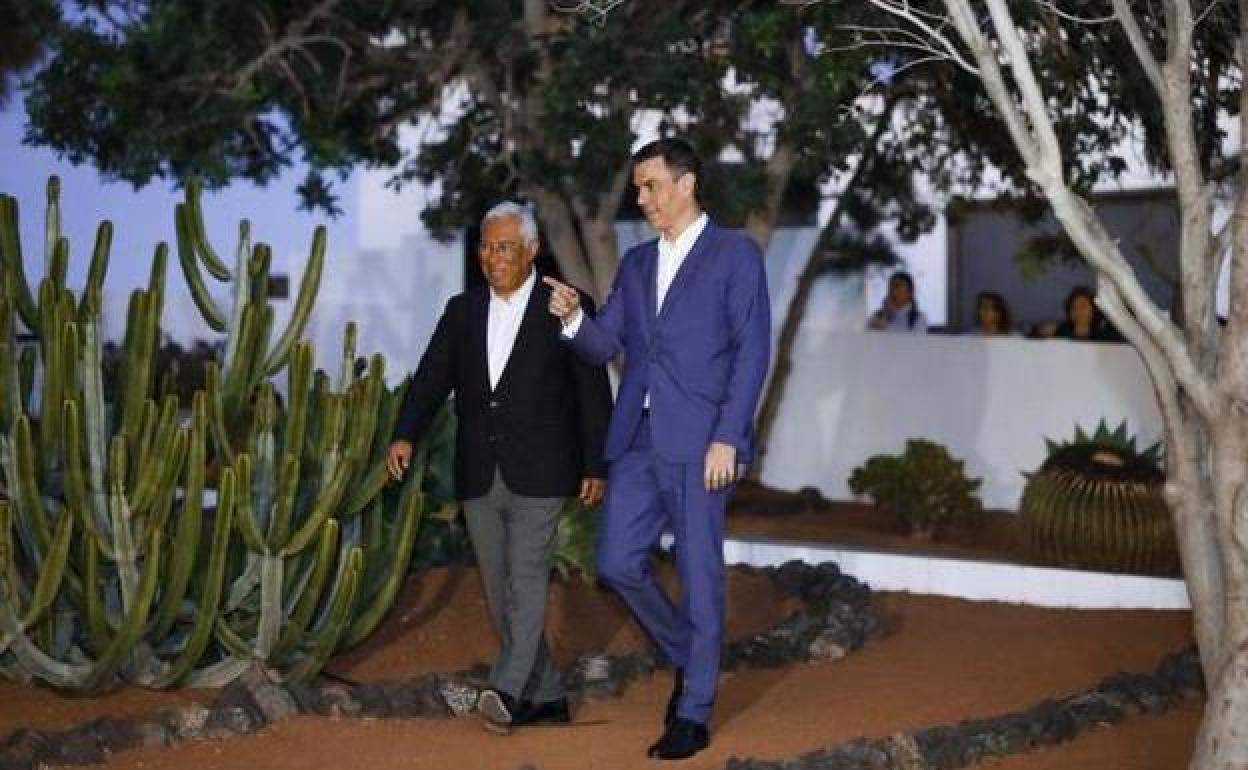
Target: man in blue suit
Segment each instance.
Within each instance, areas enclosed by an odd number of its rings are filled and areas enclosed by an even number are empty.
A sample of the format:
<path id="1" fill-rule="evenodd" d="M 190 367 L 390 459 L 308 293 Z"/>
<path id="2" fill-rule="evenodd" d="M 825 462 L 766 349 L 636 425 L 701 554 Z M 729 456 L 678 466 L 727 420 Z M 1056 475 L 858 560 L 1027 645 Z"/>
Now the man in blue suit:
<path id="1" fill-rule="evenodd" d="M 650 749 L 651 757 L 685 759 L 709 745 L 707 726 L 716 692 L 724 622 L 723 524 L 727 498 L 740 470 L 754 455 L 752 420 L 769 361 L 770 313 L 764 267 L 759 248 L 746 235 L 711 223 L 699 203 L 702 165 L 690 145 L 678 139 L 660 139 L 641 148 L 632 159 L 639 206 L 660 237 L 632 249 L 622 258 L 610 297 L 595 318 L 581 311 L 577 290 L 551 279 L 550 311 L 564 322 L 563 333 L 575 351 L 590 363 L 601 364 L 623 354 L 624 366 L 617 401 L 609 426 L 605 456 L 609 466 L 605 516 L 598 549 L 599 575 L 622 596 L 677 673 L 662 736 Z M 665 527 L 672 531 L 683 599 L 676 607 L 651 574 L 649 556 Z"/>

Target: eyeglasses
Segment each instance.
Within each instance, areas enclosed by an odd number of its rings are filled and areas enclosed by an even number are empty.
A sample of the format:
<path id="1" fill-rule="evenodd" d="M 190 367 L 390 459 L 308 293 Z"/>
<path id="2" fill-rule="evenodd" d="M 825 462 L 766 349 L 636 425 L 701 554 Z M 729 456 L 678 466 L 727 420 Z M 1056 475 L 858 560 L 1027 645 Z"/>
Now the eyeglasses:
<path id="1" fill-rule="evenodd" d="M 501 255 L 505 256 L 515 252 L 520 246 L 519 242 L 509 241 L 503 241 L 489 242 L 483 241 L 479 243 L 478 252 L 482 255 Z"/>

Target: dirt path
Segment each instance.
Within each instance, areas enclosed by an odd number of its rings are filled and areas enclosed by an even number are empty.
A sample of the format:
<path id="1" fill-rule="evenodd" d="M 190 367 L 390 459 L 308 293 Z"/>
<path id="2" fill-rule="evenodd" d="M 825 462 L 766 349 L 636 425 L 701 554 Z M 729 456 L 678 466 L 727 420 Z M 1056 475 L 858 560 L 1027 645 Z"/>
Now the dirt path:
<path id="1" fill-rule="evenodd" d="M 711 748 L 680 768 L 721 768 L 730 756 L 781 758 L 852 739 L 1021 709 L 1041 699 L 1085 689 L 1114 671 L 1150 671 L 1164 654 L 1185 644 L 1190 634 L 1186 612 L 1061 611 L 895 594 L 880 597 L 894 633 L 839 663 L 740 673 L 724 677 Z M 528 762 L 547 770 L 620 770 L 660 766 L 644 757 L 645 746 L 656 737 L 669 679 L 664 673 L 629 690 L 622 699 L 588 702 L 576 716 L 581 725 L 572 728 L 528 730 L 503 739 L 485 734 L 473 719 L 399 722 L 301 718 L 274 726 L 253 737 L 119 755 L 109 767 L 167 769 L 193 767 L 211 770 L 338 768 L 461 768 L 465 770 L 513 770 Z M 438 572 L 426 578 L 367 649 L 334 664 L 338 672 L 362 679 L 397 678 L 427 670 L 453 668 L 486 659 L 493 647 L 477 582 L 472 573 Z M 1172 770 L 1183 767 L 1200 709 L 1191 706 L 1161 717 L 1138 717 L 1122 727 L 1095 732 L 1067 746 L 1009 759 L 995 766 L 1019 770 L 1095 767 L 1128 770 Z M 558 653 L 565 658 L 585 649 L 625 649 L 641 642 L 622 610 L 606 595 L 585 586 L 558 589 L 550 622 Z M 758 576 L 737 576 L 731 587 L 732 616 L 737 633 L 768 625 L 785 610 Z M 0 689 L 0 724 L 20 716 L 21 724 L 31 724 L 37 708 L 56 712 L 54 696 L 41 693 L 21 710 L 10 706 L 10 697 L 37 691 L 9 686 Z M 127 692 L 113 702 L 119 707 L 137 707 L 143 699 Z M 66 715 L 85 703 L 63 702 Z"/>

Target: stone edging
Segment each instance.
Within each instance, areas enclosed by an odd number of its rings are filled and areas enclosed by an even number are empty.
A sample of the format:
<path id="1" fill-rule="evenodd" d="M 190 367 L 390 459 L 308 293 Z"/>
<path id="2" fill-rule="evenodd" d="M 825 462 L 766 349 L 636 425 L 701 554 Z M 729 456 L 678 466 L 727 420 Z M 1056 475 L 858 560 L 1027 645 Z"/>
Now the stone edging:
<path id="1" fill-rule="evenodd" d="M 1167 656 L 1151 674 L 1115 674 L 1085 692 L 1057 700 L 1045 700 L 1024 711 L 950 725 L 926 728 L 877 739 L 859 738 L 833 748 L 817 750 L 789 760 L 729 759 L 723 770 L 953 770 L 972 766 L 986 760 L 1063 743 L 1095 728 L 1118 723 L 1135 714 L 1160 714 L 1183 701 L 1197 698 L 1205 693 L 1202 672 L 1194 646 Z"/>
<path id="2" fill-rule="evenodd" d="M 130 719 L 103 717 L 58 732 L 21 728 L 0 739 L 0 770 L 28 770 L 49 765 L 82 765 L 106 762 L 115 754 L 143 746 L 166 746 L 192 739 L 219 739 L 251 733 L 267 725 L 298 714 L 346 717 L 401 718 L 442 718 L 471 711 L 485 682 L 486 666 L 449 674 L 430 674 L 396 682 L 360 683 L 324 678 L 314 685 L 281 685 L 257 667 L 221 691 L 211 706 L 195 704 L 167 709 L 153 717 Z M 838 660 L 880 633 L 881 623 L 871 603 L 869 588 L 830 563 L 813 566 L 794 560 L 776 568 L 746 568 L 769 574 L 782 594 L 802 602 L 801 608 L 767 631 L 726 644 L 722 664 L 724 670 Z M 568 689 L 573 698 L 617 697 L 631 683 L 652 673 L 660 664 L 652 652 L 636 652 L 621 656 L 599 654 L 582 657 L 568 673 Z"/>

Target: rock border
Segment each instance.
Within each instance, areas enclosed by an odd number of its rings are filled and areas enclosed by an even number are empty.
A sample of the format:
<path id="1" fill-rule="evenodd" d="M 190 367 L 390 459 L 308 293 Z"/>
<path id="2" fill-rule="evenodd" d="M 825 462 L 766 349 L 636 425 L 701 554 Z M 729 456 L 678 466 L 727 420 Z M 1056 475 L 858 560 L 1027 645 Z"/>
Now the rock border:
<path id="1" fill-rule="evenodd" d="M 265 726 L 299 714 L 339 717 L 399 718 L 444 718 L 472 711 L 480 690 L 487 685 L 488 667 L 480 665 L 468 670 L 446 674 L 430 674 L 393 682 L 356 683 L 327 676 L 310 685 L 280 685 L 258 666 L 219 692 L 212 705 L 194 704 L 174 707 L 145 718 L 98 718 L 64 730 L 46 731 L 21 728 L 0 739 L 0 770 L 31 770 L 52 765 L 84 765 L 107 762 L 115 755 L 141 746 L 167 746 L 193 739 L 222 739 L 254 732 Z M 791 561 L 779 567 L 738 569 L 769 574 L 783 596 L 798 600 L 802 606 L 770 630 L 725 645 L 721 667 L 726 671 L 839 660 L 883 631 L 869 588 L 830 562 L 817 565 Z M 584 656 L 567 673 L 567 685 L 572 698 L 618 697 L 631 683 L 652 673 L 663 664 L 651 651 L 618 656 L 599 654 Z"/>
<path id="2" fill-rule="evenodd" d="M 1196 648 L 1190 647 L 1165 657 L 1152 674 L 1115 674 L 1087 691 L 1057 700 L 1045 700 L 1023 711 L 949 725 L 931 727 L 875 739 L 859 738 L 829 749 L 816 750 L 785 761 L 730 758 L 723 770 L 954 770 L 972 766 L 984 761 L 1067 742 L 1093 729 L 1116 724 L 1133 715 L 1163 713 L 1182 702 L 1197 699 L 1205 694 L 1203 675 Z"/>

